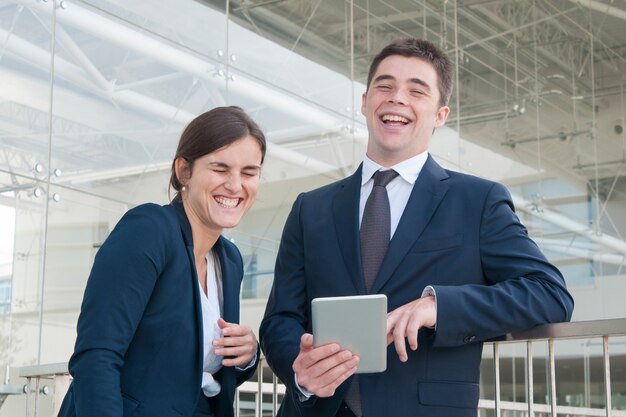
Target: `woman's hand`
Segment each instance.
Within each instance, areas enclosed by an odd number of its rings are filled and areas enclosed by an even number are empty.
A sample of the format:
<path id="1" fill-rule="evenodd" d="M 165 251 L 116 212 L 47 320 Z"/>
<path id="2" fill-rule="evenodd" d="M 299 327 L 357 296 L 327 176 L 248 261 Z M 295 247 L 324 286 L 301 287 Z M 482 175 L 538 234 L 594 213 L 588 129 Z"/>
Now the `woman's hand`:
<path id="1" fill-rule="evenodd" d="M 215 346 L 215 355 L 224 356 L 222 363 L 223 366 L 235 366 L 241 368 L 245 368 L 249 365 L 257 351 L 258 342 L 251 328 L 247 326 L 233 323 L 229 323 L 220 318 L 217 323 L 222 331 L 222 337 L 213 341 L 213 346 Z"/>

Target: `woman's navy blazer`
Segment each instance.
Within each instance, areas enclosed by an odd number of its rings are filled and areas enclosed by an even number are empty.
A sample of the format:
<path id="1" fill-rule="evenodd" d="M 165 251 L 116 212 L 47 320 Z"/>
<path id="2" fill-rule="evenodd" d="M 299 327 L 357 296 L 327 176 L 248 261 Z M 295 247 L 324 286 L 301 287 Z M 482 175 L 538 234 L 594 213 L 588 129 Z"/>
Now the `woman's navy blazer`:
<path id="1" fill-rule="evenodd" d="M 203 362 L 203 334 L 200 293 L 194 259 L 191 227 L 180 202 L 176 201 L 166 206 L 147 204 L 136 207 L 124 215 L 98 252 L 87 284 L 78 322 L 75 349 L 69 363 L 69 370 L 74 379 L 62 405 L 59 417 L 147 417 L 192 416 L 201 392 L 201 381 Z M 230 241 L 220 236 L 214 247 L 221 263 L 223 286 L 223 318 L 228 322 L 239 322 L 239 295 L 243 272 L 243 262 L 239 251 Z M 216 417 L 233 416 L 233 402 L 236 386 L 252 376 L 257 364 L 245 370 L 225 366 L 215 377 L 221 384 L 221 393 L 210 400 Z"/>

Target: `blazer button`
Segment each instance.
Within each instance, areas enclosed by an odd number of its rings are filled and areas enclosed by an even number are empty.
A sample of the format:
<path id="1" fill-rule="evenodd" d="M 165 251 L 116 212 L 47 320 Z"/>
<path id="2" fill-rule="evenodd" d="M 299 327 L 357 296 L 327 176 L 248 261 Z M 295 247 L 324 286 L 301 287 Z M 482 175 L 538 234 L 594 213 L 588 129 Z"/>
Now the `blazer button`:
<path id="1" fill-rule="evenodd" d="M 471 336 L 467 336 L 463 339 L 464 343 L 471 343 L 475 341 L 476 337 L 477 336 L 472 335 Z"/>

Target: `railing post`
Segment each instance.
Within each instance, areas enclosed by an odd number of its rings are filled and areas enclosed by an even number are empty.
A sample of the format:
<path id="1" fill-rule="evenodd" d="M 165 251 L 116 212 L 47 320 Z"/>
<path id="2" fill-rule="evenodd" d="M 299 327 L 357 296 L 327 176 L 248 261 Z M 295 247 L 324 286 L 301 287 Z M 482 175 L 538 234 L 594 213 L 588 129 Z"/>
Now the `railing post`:
<path id="1" fill-rule="evenodd" d="M 590 358 L 590 350 L 589 348 L 590 342 L 588 339 L 583 345 L 583 359 L 584 373 L 583 377 L 584 379 L 583 383 L 584 391 L 584 407 L 591 407 L 591 381 Z"/>
<path id="2" fill-rule="evenodd" d="M 53 416 L 56 417 L 58 414 L 65 395 L 69 388 L 71 381 L 69 375 L 65 374 L 57 374 L 53 376 L 54 380 L 54 395 L 53 412 Z"/>
<path id="3" fill-rule="evenodd" d="M 494 365 L 495 392 L 495 409 L 496 417 L 501 417 L 500 391 L 500 378 L 499 355 L 499 343 L 495 342 L 493 345 Z"/>
<path id="4" fill-rule="evenodd" d="M 557 417 L 557 408 L 556 387 L 555 364 L 554 339 L 550 338 L 548 341 L 549 353 L 550 380 L 550 389 L 551 409 L 551 413 L 552 417 Z"/>
<path id="5" fill-rule="evenodd" d="M 257 369 L 258 375 L 258 387 L 255 417 L 262 417 L 263 394 L 263 361 L 261 360 Z"/>
<path id="6" fill-rule="evenodd" d="M 534 417 L 534 381 L 533 358 L 533 342 L 529 340 L 527 343 L 527 391 L 528 413 L 528 417 Z"/>
<path id="7" fill-rule="evenodd" d="M 610 376 L 610 363 L 608 345 L 609 340 L 609 336 L 605 335 L 603 338 L 603 345 L 604 367 L 605 386 L 606 406 L 606 416 L 611 417 L 612 413 L 611 383 Z"/>
<path id="8" fill-rule="evenodd" d="M 41 379 L 40 377 L 36 377 L 35 382 L 35 402 L 34 413 L 34 417 L 39 417 L 40 394 L 40 387 Z"/>
<path id="9" fill-rule="evenodd" d="M 272 402 L 272 417 L 273 417 L 277 415 L 278 407 L 278 379 L 277 377 L 274 373 L 272 379 L 273 383 Z"/>
<path id="10" fill-rule="evenodd" d="M 30 404 L 31 384 L 31 377 L 27 377 L 26 390 L 26 417 L 30 417 Z"/>

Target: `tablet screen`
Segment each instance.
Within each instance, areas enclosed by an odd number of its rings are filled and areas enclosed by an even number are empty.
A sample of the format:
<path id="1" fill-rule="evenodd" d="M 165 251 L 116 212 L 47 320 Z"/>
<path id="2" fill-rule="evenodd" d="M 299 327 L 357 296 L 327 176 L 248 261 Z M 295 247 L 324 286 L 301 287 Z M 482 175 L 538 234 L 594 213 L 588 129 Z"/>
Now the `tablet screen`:
<path id="1" fill-rule="evenodd" d="M 374 295 L 316 298 L 312 300 L 312 322 L 314 341 L 316 346 L 334 342 L 339 344 L 342 349 L 348 349 L 360 357 L 357 373 L 368 373 L 381 372 L 386 369 L 386 352 L 387 348 L 386 337 L 387 297 L 382 294 L 374 294 Z"/>

